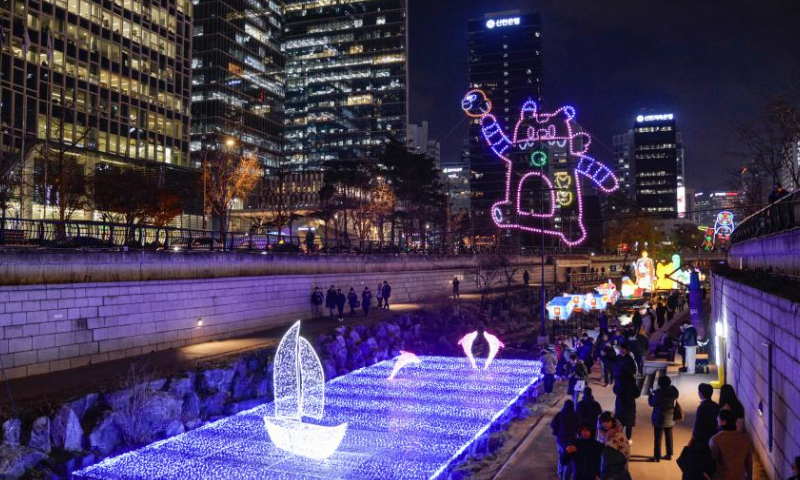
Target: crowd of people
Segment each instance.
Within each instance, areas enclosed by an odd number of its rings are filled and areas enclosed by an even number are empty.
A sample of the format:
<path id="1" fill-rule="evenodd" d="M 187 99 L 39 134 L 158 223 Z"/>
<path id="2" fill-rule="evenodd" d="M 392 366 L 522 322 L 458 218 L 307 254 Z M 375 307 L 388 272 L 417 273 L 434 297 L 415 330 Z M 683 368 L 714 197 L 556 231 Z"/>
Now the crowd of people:
<path id="1" fill-rule="evenodd" d="M 364 316 L 368 316 L 372 305 L 373 294 L 369 287 L 365 286 L 360 296 L 352 286 L 347 294 L 332 284 L 324 295 L 320 287 L 315 287 L 311 297 L 314 318 L 323 318 L 323 307 L 329 311 L 330 320 L 338 319 L 339 322 L 344 322 L 345 308 L 349 305 L 349 317 L 355 317 L 359 307 L 363 310 Z M 389 310 L 392 291 L 389 281 L 380 282 L 375 291 L 375 296 L 377 303 L 377 308 Z"/>
<path id="2" fill-rule="evenodd" d="M 622 329 L 606 326 L 594 335 L 585 332 L 579 337 L 561 338 L 541 351 L 544 376 L 544 393 L 552 393 L 557 380 L 565 381 L 569 396 L 551 422 L 551 427 L 558 449 L 557 475 L 563 480 L 631 479 L 628 467 L 631 455 L 632 438 L 637 416 L 637 401 L 643 390 L 642 357 L 646 356 L 649 343 L 643 332 L 646 326 L 638 322 Z M 724 385 L 719 392 L 719 403 L 712 401 L 713 387 L 703 382 L 698 388 L 700 403 L 695 416 L 691 439 L 676 459 L 684 480 L 752 480 L 752 442 L 744 432 L 744 409 L 731 385 Z M 652 408 L 651 421 L 653 432 L 653 455 L 645 459 L 652 462 L 671 461 L 675 456 L 673 441 L 673 428 L 685 418 L 679 402 L 680 393 L 668 375 L 660 375 L 647 396 L 647 404 Z M 588 383 L 593 372 L 598 375 L 597 381 L 604 387 L 612 385 L 615 398 L 613 411 L 603 411 Z"/>

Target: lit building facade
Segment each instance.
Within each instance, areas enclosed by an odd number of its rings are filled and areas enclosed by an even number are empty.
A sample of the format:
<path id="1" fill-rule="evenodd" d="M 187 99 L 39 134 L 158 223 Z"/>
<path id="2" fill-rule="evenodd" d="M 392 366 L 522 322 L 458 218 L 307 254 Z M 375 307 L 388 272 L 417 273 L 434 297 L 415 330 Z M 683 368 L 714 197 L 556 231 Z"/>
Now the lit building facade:
<path id="1" fill-rule="evenodd" d="M 194 179 L 189 159 L 189 113 L 191 66 L 192 3 L 187 0 L 155 0 L 145 3 L 128 0 L 59 0 L 49 1 L 22 0 L 0 3 L 2 42 L 0 58 L 0 151 L 12 168 L 18 168 L 33 179 L 39 178 L 41 145 L 56 146 L 76 161 L 82 174 L 88 175 L 104 164 L 112 168 L 142 168 L 159 177 L 160 182 L 181 193 L 185 210 L 200 214 L 197 198 L 189 198 Z M 52 218 L 41 188 L 20 191 L 19 215 L 28 218 Z M 94 214 L 89 209 L 83 212 L 85 218 L 92 219 Z"/>
<path id="2" fill-rule="evenodd" d="M 641 114 L 636 117 L 634 128 L 628 132 L 614 137 L 614 152 L 616 172 L 621 181 L 621 187 L 630 199 L 634 201 L 642 212 L 660 218 L 683 218 L 686 214 L 686 191 L 684 179 L 684 154 L 681 137 L 673 114 Z"/>
<path id="3" fill-rule="evenodd" d="M 692 220 L 699 225 L 713 226 L 715 222 L 717 214 L 722 211 L 730 211 L 737 212 L 737 204 L 738 192 L 732 191 L 698 191 L 694 193 Z"/>
<path id="4" fill-rule="evenodd" d="M 284 57 L 280 49 L 280 39 L 282 31 L 282 6 L 274 0 L 199 0 L 195 2 L 193 70 L 191 151 L 197 168 L 203 161 L 204 149 L 213 149 L 228 145 L 245 153 L 256 156 L 265 168 L 276 168 L 281 160 L 285 66 Z"/>
<path id="5" fill-rule="evenodd" d="M 327 161 L 357 159 L 378 159 L 389 137 L 405 143 L 407 114 L 407 0 L 358 0 L 350 1 L 286 0 L 285 5 L 285 22 L 283 48 L 287 63 L 285 150 L 286 160 L 294 170 L 317 170 Z"/>
<path id="6" fill-rule="evenodd" d="M 419 124 L 409 124 L 407 130 L 407 147 L 411 152 L 424 154 L 435 159 L 437 168 L 441 168 L 441 146 L 437 141 L 429 137 L 429 128 L 427 120 Z"/>
<path id="7" fill-rule="evenodd" d="M 469 44 L 468 73 L 469 89 L 482 89 L 493 104 L 492 113 L 506 130 L 513 129 L 522 105 L 526 100 L 531 99 L 541 104 L 542 94 L 541 20 L 537 13 L 523 14 L 515 11 L 492 13 L 468 21 L 468 40 Z M 486 145 L 481 135 L 479 119 L 472 119 L 469 129 L 469 160 L 473 176 L 471 185 L 473 225 L 476 236 L 488 238 L 497 234 L 497 229 L 492 221 L 490 213 L 492 204 L 502 195 L 505 188 L 505 170 L 503 165 Z"/>

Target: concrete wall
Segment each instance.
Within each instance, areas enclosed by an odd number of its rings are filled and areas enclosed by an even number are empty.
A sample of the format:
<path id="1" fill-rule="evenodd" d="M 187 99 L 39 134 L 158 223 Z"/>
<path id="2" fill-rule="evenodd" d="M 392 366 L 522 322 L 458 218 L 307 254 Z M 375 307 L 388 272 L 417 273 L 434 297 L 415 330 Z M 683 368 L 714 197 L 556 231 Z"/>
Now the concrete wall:
<path id="1" fill-rule="evenodd" d="M 766 467 L 771 479 L 788 478 L 791 474 L 791 463 L 796 455 L 800 455 L 800 370 L 800 305 L 741 284 L 715 274 L 712 279 L 712 320 L 727 323 L 728 331 L 727 382 L 733 385 L 746 410 L 746 428 L 756 444 L 756 450 Z M 774 412 L 769 412 L 768 349 L 764 343 L 773 343 L 773 390 Z M 768 419 L 771 414 L 774 422 L 773 451 L 768 449 Z M 758 404 L 763 404 L 763 416 L 759 415 Z"/>
<path id="2" fill-rule="evenodd" d="M 442 264 L 431 262 L 429 269 L 423 270 L 424 263 L 416 263 L 407 271 L 397 269 L 403 262 L 386 262 L 384 270 L 378 263 L 370 264 L 370 272 L 293 275 L 271 275 L 183 280 L 165 280 L 98 283 L 94 282 L 39 285 L 0 286 L 0 353 L 8 378 L 16 378 L 45 373 L 142 354 L 154 351 L 240 335 L 292 322 L 310 315 L 310 294 L 314 286 L 326 288 L 332 284 L 344 288 L 354 287 L 360 292 L 366 284 L 374 291 L 380 281 L 388 280 L 392 286 L 392 302 L 405 302 L 451 294 L 451 279 L 456 275 L 462 278 L 461 288 L 464 293 L 474 290 L 474 277 L 468 268 L 443 268 Z M 539 266 L 522 263 L 514 282 L 521 283 L 522 269 L 529 269 L 532 284 L 538 284 Z M 350 271 L 365 267 L 356 257 L 349 257 Z M 554 276 L 554 267 L 546 266 L 546 281 L 551 282 Z M 197 326 L 197 319 L 202 319 L 202 326 Z"/>
<path id="3" fill-rule="evenodd" d="M 732 245 L 728 253 L 728 262 L 731 267 L 739 269 L 760 270 L 770 270 L 777 273 L 800 276 L 800 228 L 785 232 L 756 238 Z"/>

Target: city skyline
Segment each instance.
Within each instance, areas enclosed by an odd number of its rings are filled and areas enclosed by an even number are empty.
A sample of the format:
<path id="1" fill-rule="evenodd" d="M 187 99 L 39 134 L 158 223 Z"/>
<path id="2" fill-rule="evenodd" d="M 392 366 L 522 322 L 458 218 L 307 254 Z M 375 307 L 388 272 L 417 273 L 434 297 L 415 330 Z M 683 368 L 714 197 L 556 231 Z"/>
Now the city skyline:
<path id="1" fill-rule="evenodd" d="M 550 108 L 569 103 L 577 108 L 584 128 L 594 135 L 598 158 L 611 162 L 613 134 L 628 130 L 642 109 L 674 114 L 684 133 L 687 187 L 698 188 L 698 176 L 708 181 L 707 172 L 714 172 L 718 178 L 705 187 L 722 188 L 729 182 L 728 171 L 744 162 L 736 156 L 735 124 L 757 116 L 768 101 L 767 94 L 786 93 L 800 76 L 800 61 L 795 53 L 800 42 L 800 33 L 792 25 L 800 16 L 800 6 L 768 1 L 757 6 L 738 1 L 709 5 L 681 2 L 653 11 L 653 6 L 631 1 L 615 2 L 614 9 L 587 1 L 565 3 L 545 2 L 534 5 L 520 0 L 478 1 L 463 5 L 446 2 L 409 2 L 410 122 L 430 121 L 431 137 L 442 142 L 442 158 L 446 161 L 458 155 L 468 129 L 459 111 L 441 106 L 442 99 L 458 100 L 467 88 L 467 20 L 492 12 L 511 10 L 541 13 L 542 23 L 545 103 Z M 690 8 L 693 15 L 683 15 Z"/>

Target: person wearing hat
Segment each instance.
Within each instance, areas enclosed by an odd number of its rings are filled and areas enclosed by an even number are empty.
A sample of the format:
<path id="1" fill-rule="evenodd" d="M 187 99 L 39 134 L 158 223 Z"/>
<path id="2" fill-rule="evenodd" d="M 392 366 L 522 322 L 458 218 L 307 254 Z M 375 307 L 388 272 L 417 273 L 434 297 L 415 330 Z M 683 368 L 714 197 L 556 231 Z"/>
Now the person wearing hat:
<path id="1" fill-rule="evenodd" d="M 558 362 L 555 353 L 555 348 L 553 345 L 549 345 L 544 351 L 541 358 L 544 377 L 544 387 L 545 393 L 552 393 L 555 380 L 556 366 Z"/>

